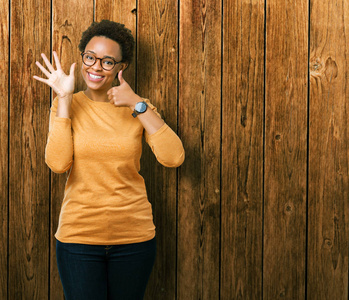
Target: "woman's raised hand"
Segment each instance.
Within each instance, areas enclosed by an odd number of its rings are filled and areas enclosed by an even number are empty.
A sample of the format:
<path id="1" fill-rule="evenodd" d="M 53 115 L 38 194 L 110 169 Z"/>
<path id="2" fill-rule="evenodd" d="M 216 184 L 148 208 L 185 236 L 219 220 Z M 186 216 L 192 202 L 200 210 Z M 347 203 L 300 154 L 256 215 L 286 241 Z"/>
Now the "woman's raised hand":
<path id="1" fill-rule="evenodd" d="M 37 76 L 33 76 L 33 78 L 46 84 L 50 86 L 60 98 L 64 98 L 72 95 L 74 91 L 74 84 L 75 80 L 74 75 L 74 71 L 76 63 L 73 63 L 70 68 L 69 76 L 65 74 L 61 67 L 61 65 L 56 52 L 54 50 L 53 54 L 57 70 L 55 70 L 45 54 L 41 54 L 42 57 L 46 65 L 47 69 L 44 67 L 37 61 L 36 64 L 40 69 L 47 77 L 47 79 L 42 78 Z"/>
<path id="2" fill-rule="evenodd" d="M 110 103 L 120 107 L 130 107 L 133 111 L 133 106 L 138 102 L 143 100 L 136 94 L 134 92 L 127 82 L 124 79 L 122 74 L 123 72 L 122 70 L 118 72 L 118 77 L 120 84 L 120 85 L 112 88 L 107 92 L 108 98 Z"/>

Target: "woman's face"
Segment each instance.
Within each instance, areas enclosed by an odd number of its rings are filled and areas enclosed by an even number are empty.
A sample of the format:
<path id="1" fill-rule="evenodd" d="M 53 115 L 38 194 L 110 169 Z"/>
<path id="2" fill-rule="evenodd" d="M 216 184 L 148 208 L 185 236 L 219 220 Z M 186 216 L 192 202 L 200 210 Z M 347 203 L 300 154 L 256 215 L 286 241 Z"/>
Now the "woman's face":
<path id="1" fill-rule="evenodd" d="M 87 89 L 100 92 L 107 92 L 112 86 L 113 81 L 120 70 L 124 70 L 128 65 L 125 63 L 120 63 L 116 64 L 112 70 L 108 71 L 104 70 L 101 65 L 101 60 L 97 59 L 94 65 L 88 66 L 82 63 L 82 68 L 81 70 L 83 78 L 87 85 Z M 101 36 L 94 36 L 89 42 L 86 47 L 84 52 L 93 54 L 96 58 L 112 57 L 118 62 L 122 60 L 122 54 L 120 45 L 115 41 L 105 37 Z"/>

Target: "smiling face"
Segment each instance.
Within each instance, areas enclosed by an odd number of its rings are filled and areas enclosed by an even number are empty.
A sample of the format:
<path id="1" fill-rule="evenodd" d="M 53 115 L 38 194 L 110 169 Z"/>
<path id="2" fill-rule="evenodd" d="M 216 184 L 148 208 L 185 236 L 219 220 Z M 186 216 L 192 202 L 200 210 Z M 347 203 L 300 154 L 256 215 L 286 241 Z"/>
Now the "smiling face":
<path id="1" fill-rule="evenodd" d="M 83 63 L 82 66 L 81 72 L 84 80 L 87 86 L 86 92 L 89 94 L 93 93 L 106 94 L 107 92 L 112 86 L 113 81 L 120 70 L 124 70 L 128 65 L 125 63 L 120 63 L 116 64 L 112 70 L 108 71 L 104 70 L 101 65 L 101 60 L 97 59 L 95 64 L 91 66 L 87 66 Z M 118 62 L 122 60 L 122 53 L 120 45 L 115 41 L 105 37 L 101 36 L 94 36 L 89 42 L 86 47 L 84 52 L 93 54 L 96 58 L 103 58 L 108 57 L 113 59 Z"/>

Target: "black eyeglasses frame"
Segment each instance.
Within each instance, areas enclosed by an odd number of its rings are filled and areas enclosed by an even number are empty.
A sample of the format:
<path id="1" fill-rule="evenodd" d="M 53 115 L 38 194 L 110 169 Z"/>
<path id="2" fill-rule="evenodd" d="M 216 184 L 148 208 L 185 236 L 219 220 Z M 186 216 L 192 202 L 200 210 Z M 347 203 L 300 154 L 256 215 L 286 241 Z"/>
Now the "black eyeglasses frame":
<path id="1" fill-rule="evenodd" d="M 82 52 L 81 55 L 82 60 L 83 64 L 90 67 L 96 64 L 97 60 L 100 60 L 100 64 L 102 68 L 106 71 L 110 71 L 114 69 L 116 65 L 122 62 L 123 61 L 117 61 L 112 57 L 108 57 L 100 58 L 96 57 L 93 53 L 86 52 Z M 114 62 L 114 66 L 110 69 L 105 69 L 103 66 L 103 62 L 102 64 L 103 59 L 107 59 L 105 58 L 112 59 Z M 93 64 L 89 65 L 85 63 L 83 58 L 85 54 L 89 54 L 94 57 L 95 57 L 95 60 Z"/>

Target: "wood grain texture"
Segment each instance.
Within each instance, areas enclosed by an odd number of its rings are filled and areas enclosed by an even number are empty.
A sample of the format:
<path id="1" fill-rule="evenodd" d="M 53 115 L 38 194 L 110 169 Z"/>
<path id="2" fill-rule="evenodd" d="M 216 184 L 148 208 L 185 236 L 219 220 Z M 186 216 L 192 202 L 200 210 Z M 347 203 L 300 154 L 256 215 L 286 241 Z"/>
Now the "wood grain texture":
<path id="1" fill-rule="evenodd" d="M 349 97 L 348 50 L 349 39 L 346 33 L 349 29 L 349 1 L 343 1 L 327 2 L 311 1 L 310 35 L 310 85 L 309 172 L 309 218 L 308 269 L 308 299 L 348 299 L 349 202 L 349 180 L 348 176 L 349 166 L 349 135 L 348 128 L 349 120 L 348 101 Z"/>
<path id="2" fill-rule="evenodd" d="M 137 69 L 137 90 L 139 95 L 149 99 L 155 105 L 167 124 L 176 132 L 177 126 L 177 89 L 178 49 L 178 7 L 176 1 L 151 1 L 139 0 L 138 4 Z M 176 196 L 177 182 L 176 169 L 166 168 L 156 162 L 154 155 L 146 143 L 143 148 L 143 154 L 141 162 L 141 173 L 145 179 L 149 200 L 152 204 L 157 241 L 157 257 L 147 289 L 145 299 L 175 299 L 176 289 L 176 211 L 177 201 Z"/>
<path id="3" fill-rule="evenodd" d="M 47 108 L 50 96 L 49 89 L 33 79 L 33 75 L 39 72 L 34 62 L 40 57 L 40 51 L 49 51 L 50 31 L 50 1 L 25 1 L 20 0 L 11 2 L 11 19 L 10 88 L 10 146 L 9 165 L 10 171 L 9 182 L 10 186 L 9 193 L 9 284 L 8 299 L 46 299 L 48 295 L 49 253 L 49 173 L 44 161 L 45 138 L 48 126 L 48 112 Z"/>
<path id="4" fill-rule="evenodd" d="M 264 86 L 264 1 L 259 0 L 245 1 L 234 1 L 228 0 L 223 2 L 224 11 L 223 20 L 223 66 L 222 137 L 222 201 L 221 218 L 222 222 L 221 251 L 221 299 L 262 299 L 262 257 L 263 235 L 262 229 L 263 195 L 263 122 Z"/>
<path id="5" fill-rule="evenodd" d="M 179 24 L 180 28 L 179 77 L 179 128 L 186 151 L 186 160 L 179 172 L 178 209 L 178 228 L 177 299 L 219 299 L 220 226 L 220 147 L 221 125 L 221 20 L 222 11 L 221 1 L 211 0 L 205 1 L 197 0 L 193 1 L 185 0 L 180 2 L 180 17 Z"/>
<path id="6" fill-rule="evenodd" d="M 59 57 L 60 57 L 63 70 L 68 73 L 72 63 L 77 62 L 75 70 L 75 92 L 82 90 L 86 87 L 81 75 L 81 67 L 82 63 L 78 45 L 80 41 L 82 32 L 86 30 L 93 21 L 94 5 L 93 0 L 86 1 L 72 0 L 52 0 L 52 35 L 52 50 L 57 51 Z M 56 242 L 54 235 L 57 229 L 59 215 L 63 198 L 67 174 L 59 174 L 51 173 L 51 219 L 50 223 L 51 239 L 50 268 L 50 295 L 51 299 L 63 299 L 63 291 L 58 272 L 56 261 L 56 254 L 55 250 Z"/>
<path id="7" fill-rule="evenodd" d="M 48 130 L 50 99 L 50 88 L 31 77 L 42 73 L 35 65 L 42 51 L 48 56 L 56 49 L 66 72 L 74 61 L 78 62 L 76 91 L 86 88 L 80 74 L 81 58 L 77 47 L 82 33 L 93 20 L 110 19 L 124 24 L 131 29 L 137 43 L 134 62 L 125 73 L 125 78 L 139 95 L 150 99 L 170 126 L 180 134 L 186 151 L 186 160 L 178 170 L 165 168 L 157 163 L 148 146 L 144 145 L 141 172 L 145 179 L 157 229 L 157 259 L 147 289 L 145 299 L 175 300 L 208 299 L 348 299 L 349 211 L 348 50 L 349 2 L 345 0 L 267 0 L 183 0 L 179 1 L 155 0 L 37 0 L 0 2 L 0 102 L 0 299 L 64 299 L 56 264 L 54 234 L 56 230 L 67 175 L 51 174 L 43 161 Z"/>
<path id="8" fill-rule="evenodd" d="M 307 154 L 307 87 L 308 53 L 308 1 L 273 0 L 267 1 L 266 50 L 266 93 L 265 116 L 265 183 L 264 218 L 263 299 L 305 299 L 306 223 Z"/>
<path id="9" fill-rule="evenodd" d="M 99 22 L 104 19 L 112 20 L 113 21 L 124 24 L 127 28 L 131 30 L 132 34 L 136 41 L 136 34 L 137 4 L 137 0 L 95 0 L 95 21 Z M 134 52 L 134 60 L 129 67 L 128 67 L 123 75 L 124 78 L 133 89 L 135 89 L 136 63 L 136 46 Z"/>
<path id="10" fill-rule="evenodd" d="M 8 128 L 9 130 L 8 123 L 9 121 L 8 116 L 9 102 L 8 104 L 9 88 L 8 70 L 9 66 L 8 62 L 9 52 L 9 36 L 10 32 L 9 19 L 9 6 L 7 1 L 0 1 L 0 11 L 2 12 L 0 16 L 0 34 L 1 36 L 0 43 L 0 104 L 1 108 L 0 113 L 0 193 L 0 275 L 0 299 L 7 299 L 8 267 L 8 186 L 9 182 L 8 177 Z"/>

